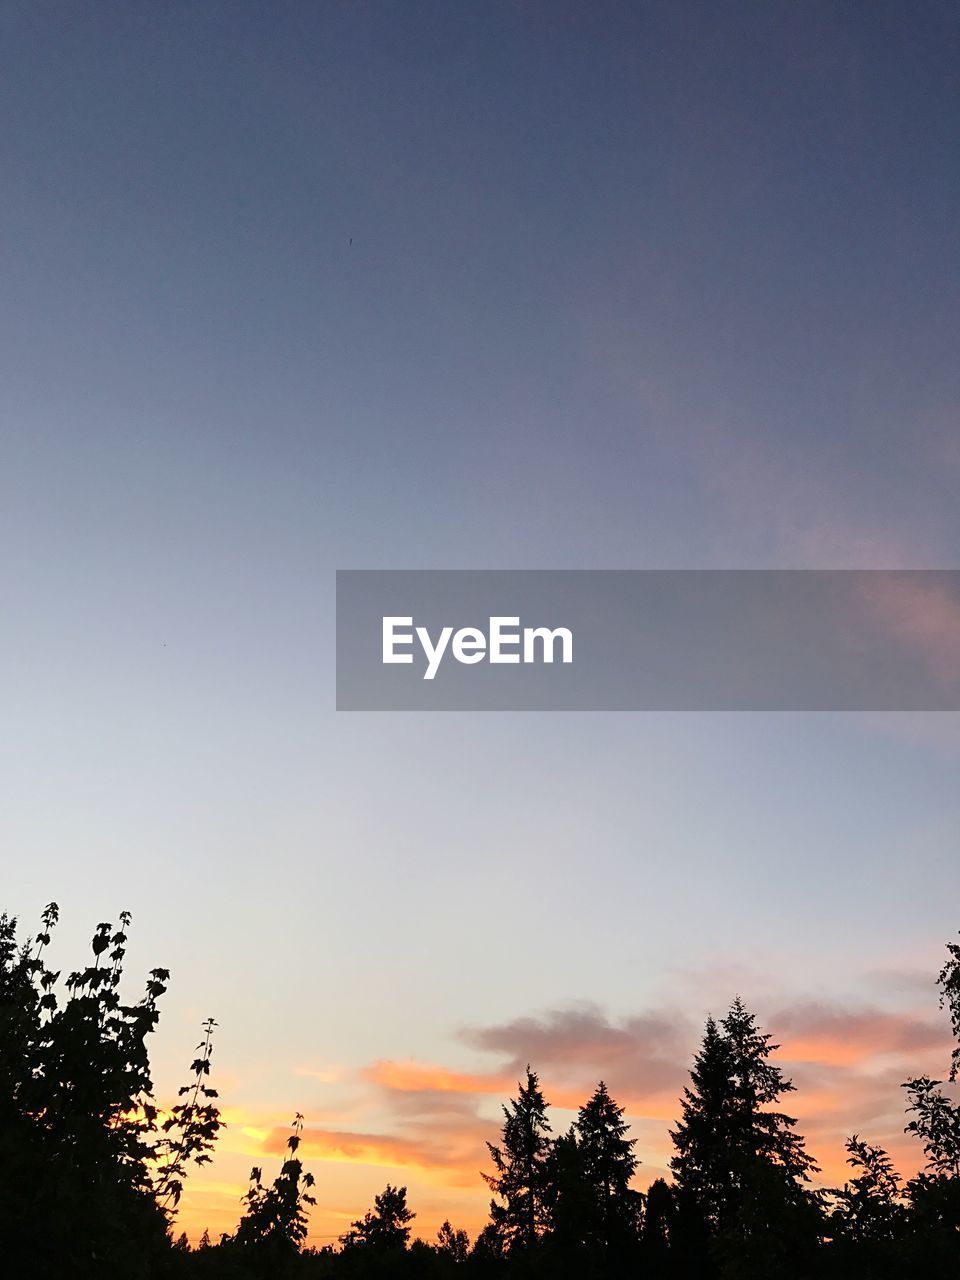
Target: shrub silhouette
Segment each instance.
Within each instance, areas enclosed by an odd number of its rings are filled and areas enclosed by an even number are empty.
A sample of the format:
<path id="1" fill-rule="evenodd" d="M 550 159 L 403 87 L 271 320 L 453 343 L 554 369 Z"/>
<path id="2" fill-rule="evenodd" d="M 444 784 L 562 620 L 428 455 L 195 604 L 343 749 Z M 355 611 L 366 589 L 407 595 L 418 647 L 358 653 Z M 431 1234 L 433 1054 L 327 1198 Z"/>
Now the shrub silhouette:
<path id="1" fill-rule="evenodd" d="M 926 1167 L 904 1184 L 886 1151 L 855 1134 L 846 1143 L 852 1177 L 839 1189 L 815 1190 L 810 1177 L 818 1171 L 793 1120 L 779 1105 L 793 1087 L 770 1057 L 777 1047 L 738 998 L 722 1020 L 708 1019 L 673 1132 L 672 1183 L 656 1178 L 644 1196 L 631 1185 L 638 1164 L 623 1112 L 601 1081 L 568 1130 L 552 1137 L 548 1102 L 532 1067 L 505 1111 L 500 1142 L 488 1144 L 494 1172 L 483 1175 L 494 1193 L 490 1221 L 473 1242 L 447 1220 L 432 1244 L 413 1239 L 406 1187 L 388 1185 L 334 1248 L 306 1249 L 314 1183 L 299 1157 L 304 1119 L 297 1113 L 279 1172 L 271 1184 L 254 1167 L 236 1232 L 213 1244 L 207 1231 L 195 1249 L 175 1227 L 177 1208 L 190 1167 L 209 1162 L 222 1124 L 217 1093 L 210 1083 L 215 1021 L 208 1019 L 177 1103 L 165 1114 L 156 1101 L 147 1050 L 170 974 L 152 969 L 139 999 L 127 1004 L 121 991 L 130 914 L 95 928 L 88 965 L 64 977 L 47 965 L 58 909 L 51 903 L 35 938 L 18 943 L 15 919 L 0 915 L 0 1247 L 11 1274 L 82 1280 L 269 1280 L 303 1276 L 334 1280 L 447 1280 L 451 1277 L 577 1280 L 884 1280 L 924 1274 L 937 1280 L 960 1274 L 960 1109 L 948 1089 L 960 1071 L 960 947 L 953 943 L 936 982 L 957 1043 L 947 1066 L 947 1084 L 924 1075 L 906 1081 L 907 1131 L 921 1141 Z"/>
<path id="2" fill-rule="evenodd" d="M 130 913 L 121 913 L 118 926 L 99 923 L 91 942 L 92 961 L 66 978 L 46 967 L 45 956 L 59 913 L 53 902 L 43 912 L 41 933 L 18 946 L 15 919 L 0 916 L 0 1233 L 7 1262 L 41 1275 L 137 1278 L 155 1273 L 170 1250 L 170 1223 L 189 1163 L 206 1161 L 221 1124 L 213 1090 L 204 1083 L 209 1071 L 213 1024 L 208 1022 L 199 1058 L 192 1064 L 196 1079 L 180 1091 L 189 1098 L 162 1121 L 153 1092 L 146 1038 L 154 1031 L 169 974 L 164 968 L 151 970 L 141 999 L 125 1004 L 120 993 Z"/>
<path id="3" fill-rule="evenodd" d="M 250 1255 L 258 1270 L 276 1274 L 288 1267 L 290 1259 L 298 1253 L 306 1237 L 308 1209 L 316 1203 L 310 1190 L 314 1184 L 313 1176 L 305 1171 L 297 1155 L 303 1128 L 303 1116 L 297 1112 L 287 1144 L 289 1153 L 272 1185 L 268 1187 L 263 1185 L 261 1168 L 255 1167 L 250 1173 L 250 1188 L 243 1199 L 246 1207 L 234 1240 L 237 1247 Z"/>

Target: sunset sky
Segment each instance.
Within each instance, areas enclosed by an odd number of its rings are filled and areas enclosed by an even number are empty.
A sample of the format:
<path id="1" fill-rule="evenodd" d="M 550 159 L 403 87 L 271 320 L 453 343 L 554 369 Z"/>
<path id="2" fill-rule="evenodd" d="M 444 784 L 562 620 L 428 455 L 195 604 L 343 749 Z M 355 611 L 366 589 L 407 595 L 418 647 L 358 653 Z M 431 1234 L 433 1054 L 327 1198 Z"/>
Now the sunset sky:
<path id="1" fill-rule="evenodd" d="M 230 1122 L 213 1166 L 191 1183 L 180 1217 L 191 1234 L 233 1229 L 251 1164 L 275 1168 L 293 1112 L 305 1114 L 307 1163 L 318 1179 L 311 1242 L 335 1238 L 388 1181 L 406 1184 L 424 1236 L 446 1216 L 475 1232 L 485 1217 L 485 1143 L 527 1060 L 539 1070 L 559 1129 L 602 1075 L 629 1110 L 645 1187 L 669 1159 L 667 1131 L 704 1018 L 739 993 L 775 1036 L 798 1090 L 790 1102 L 828 1181 L 840 1178 L 845 1134 L 889 1141 L 905 1169 L 917 1155 L 903 1134 L 901 1080 L 947 1069 L 947 1025 L 932 982 L 960 922 L 960 715 L 335 714 L 333 574 L 337 568 L 959 568 L 958 9 L 947 3 L 394 3 L 131 3 L 9 0 L 0 9 L 0 692 L 0 836 L 5 907 L 30 927 L 50 898 L 62 905 L 54 967 L 77 966 L 96 922 L 133 911 L 128 994 L 154 964 L 173 971 L 154 1054 L 158 1093 L 172 1099 L 208 1014 L 219 1020 L 213 1067 Z M 957 618 L 935 615 L 920 624 L 956 654 Z"/>

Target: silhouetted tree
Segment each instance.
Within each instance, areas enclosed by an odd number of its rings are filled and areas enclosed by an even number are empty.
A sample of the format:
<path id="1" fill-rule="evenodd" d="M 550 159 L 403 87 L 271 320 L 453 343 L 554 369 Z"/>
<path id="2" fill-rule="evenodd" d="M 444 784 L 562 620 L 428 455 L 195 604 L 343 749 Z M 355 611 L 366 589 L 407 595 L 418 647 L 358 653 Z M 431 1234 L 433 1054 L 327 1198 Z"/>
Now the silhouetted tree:
<path id="1" fill-rule="evenodd" d="M 449 1220 L 445 1220 L 437 1234 L 437 1250 L 457 1263 L 465 1262 L 470 1252 L 470 1242 L 466 1231 L 461 1229 L 455 1230 Z"/>
<path id="2" fill-rule="evenodd" d="M 0 1254 L 11 1274 L 100 1280 L 443 1280 L 466 1273 L 475 1280 L 896 1280 L 960 1275 L 960 1106 L 948 1085 L 926 1075 L 907 1080 L 908 1131 L 922 1143 L 926 1167 L 904 1185 L 887 1152 L 854 1136 L 846 1144 L 853 1175 L 838 1191 L 813 1193 L 808 1182 L 816 1167 L 781 1100 L 794 1087 L 771 1058 L 776 1046 L 738 999 L 720 1023 L 708 1019 L 674 1131 L 673 1186 L 657 1178 L 643 1198 L 630 1186 L 638 1163 L 623 1112 L 601 1082 L 568 1130 L 552 1141 L 546 1103 L 533 1070 L 507 1105 L 500 1145 L 488 1144 L 493 1163 L 491 1219 L 471 1248 L 466 1233 L 444 1222 L 433 1245 L 412 1240 L 405 1187 L 388 1186 L 341 1240 L 342 1248 L 303 1249 L 314 1180 L 298 1158 L 304 1120 L 298 1113 L 280 1172 L 270 1186 L 254 1168 L 237 1232 L 212 1246 L 207 1231 L 194 1251 L 171 1229 L 188 1167 L 207 1162 L 222 1124 L 210 1075 L 214 1021 L 208 1020 L 177 1103 L 164 1115 L 155 1100 L 147 1050 L 169 974 L 153 969 L 141 1000 L 126 1004 L 120 992 L 130 915 L 95 929 L 91 963 L 63 979 L 45 963 L 58 910 L 51 903 L 35 941 L 18 944 L 14 920 L 0 916 Z M 952 943 L 937 982 L 955 1034 L 960 1038 L 960 946 Z M 960 1070 L 960 1044 L 948 1067 L 951 1084 Z"/>
<path id="3" fill-rule="evenodd" d="M 855 1269 L 865 1276 L 876 1277 L 894 1276 L 902 1271 L 901 1250 L 906 1218 L 906 1208 L 902 1198 L 901 1180 L 888 1155 L 882 1148 L 869 1145 L 855 1135 L 847 1140 L 848 1164 L 860 1172 L 841 1189 L 830 1192 L 831 1211 L 828 1224 L 835 1270 L 839 1267 L 845 1275 Z"/>
<path id="4" fill-rule="evenodd" d="M 960 1246 L 960 1106 L 945 1093 L 942 1083 L 927 1076 L 920 1076 L 907 1081 L 904 1086 L 909 1099 L 908 1114 L 913 1116 L 905 1130 L 921 1140 L 926 1161 L 925 1168 L 909 1181 L 905 1189 L 908 1202 L 908 1254 L 911 1266 L 928 1274 L 938 1274 L 950 1267 L 956 1269 Z M 960 945 L 948 943 L 948 959 L 937 978 L 941 1006 L 948 1009 L 955 1040 L 947 1078 L 954 1084 L 960 1069 Z"/>
<path id="5" fill-rule="evenodd" d="M 0 1107 L 0 1233 L 7 1263 L 43 1274 L 88 1274 L 106 1278 L 146 1276 L 170 1248 L 168 1228 L 187 1164 L 208 1152 L 221 1123 L 213 1101 L 199 1103 L 204 1113 L 175 1111 L 158 1138 L 158 1109 L 153 1093 L 146 1038 L 155 1028 L 169 973 L 163 968 L 151 971 L 143 998 L 133 1005 L 122 1002 L 121 983 L 130 915 L 122 912 L 118 927 L 100 923 L 92 940 L 92 962 L 60 982 L 60 974 L 47 968 L 44 957 L 59 915 L 54 903 L 43 912 L 43 929 L 32 944 L 16 945 L 15 920 L 0 918 Z M 172 1176 L 161 1190 L 165 1166 Z"/>
<path id="6" fill-rule="evenodd" d="M 503 1237 L 497 1225 L 492 1222 L 485 1225 L 481 1230 L 475 1240 L 470 1255 L 471 1260 L 484 1271 L 499 1270 L 506 1258 L 506 1245 Z"/>
<path id="7" fill-rule="evenodd" d="M 646 1271 L 654 1277 L 664 1276 L 668 1268 L 676 1218 L 676 1207 L 674 1190 L 664 1179 L 658 1178 L 650 1186 L 646 1194 L 642 1230 L 643 1257 Z"/>
<path id="8" fill-rule="evenodd" d="M 222 1125 L 219 1109 L 214 1100 L 218 1098 L 218 1092 L 207 1084 L 211 1068 L 213 1030 L 217 1024 L 211 1017 L 204 1024 L 204 1038 L 196 1049 L 198 1055 L 191 1064 L 193 1080 L 179 1089 L 178 1096 L 187 1099 L 175 1105 L 161 1127 L 166 1136 L 155 1145 L 154 1157 L 158 1164 L 155 1187 L 156 1198 L 165 1208 L 179 1203 L 188 1164 L 192 1161 L 198 1165 L 209 1163 L 218 1132 Z"/>
<path id="9" fill-rule="evenodd" d="M 960 1072 L 960 943 L 947 943 L 947 949 L 949 957 L 938 976 L 941 1008 L 946 1007 L 949 1012 L 955 1043 L 952 1053 L 948 1080 L 955 1082 Z"/>
<path id="10" fill-rule="evenodd" d="M 311 1173 L 305 1172 L 297 1153 L 302 1139 L 303 1117 L 297 1112 L 287 1144 L 289 1154 L 271 1186 L 263 1185 L 261 1168 L 253 1167 L 250 1176 L 251 1186 L 243 1198 L 246 1207 L 233 1241 L 238 1249 L 253 1255 L 255 1264 L 264 1271 L 284 1266 L 299 1250 L 306 1237 L 308 1208 L 315 1204 L 315 1197 L 310 1193 L 315 1181 Z"/>
<path id="11" fill-rule="evenodd" d="M 772 1036 L 757 1029 L 756 1020 L 737 998 L 722 1025 L 732 1051 L 735 1083 L 734 1136 L 739 1191 L 735 1217 L 722 1233 L 720 1254 L 725 1258 L 724 1277 L 806 1276 L 814 1263 L 822 1226 L 820 1199 L 809 1191 L 810 1175 L 818 1170 L 815 1161 L 806 1151 L 803 1139 L 795 1130 L 796 1120 L 775 1108 L 782 1094 L 795 1088 L 768 1056 L 780 1046 L 771 1043 Z"/>
<path id="12" fill-rule="evenodd" d="M 560 1134 L 550 1146 L 543 1169 L 543 1195 L 546 1229 L 550 1237 L 552 1257 L 562 1257 L 567 1264 L 573 1257 L 582 1267 L 587 1248 L 591 1244 L 597 1221 L 596 1202 L 589 1179 L 583 1151 L 575 1127 L 571 1126 L 567 1132 Z"/>
<path id="13" fill-rule="evenodd" d="M 903 1087 L 907 1090 L 910 1101 L 907 1111 L 916 1115 L 906 1126 L 905 1131 L 918 1137 L 922 1143 L 927 1162 L 927 1173 L 935 1178 L 960 1179 L 960 1107 L 953 1104 L 943 1091 L 941 1082 L 922 1076 L 907 1082 Z"/>
<path id="14" fill-rule="evenodd" d="M 363 1219 L 353 1222 L 350 1231 L 341 1237 L 341 1243 L 347 1248 L 366 1248 L 381 1252 L 397 1252 L 406 1249 L 411 1229 L 409 1225 L 416 1215 L 409 1210 L 406 1201 L 407 1187 L 395 1187 L 388 1184 L 383 1192 L 375 1196 L 374 1209 L 366 1213 Z"/>
<path id="15" fill-rule="evenodd" d="M 681 1120 L 670 1134 L 677 1154 L 669 1161 L 691 1248 L 700 1247 L 707 1238 L 718 1231 L 732 1212 L 736 1183 L 730 1157 L 733 1150 L 734 1104 L 733 1056 L 731 1045 L 713 1018 L 708 1017 L 703 1038 L 690 1073 L 691 1084 L 685 1088 L 681 1102 Z"/>
<path id="16" fill-rule="evenodd" d="M 806 1186 L 816 1166 L 795 1129 L 795 1119 L 774 1108 L 781 1096 L 795 1087 L 768 1058 L 777 1047 L 756 1025 L 756 1019 L 737 998 L 719 1027 L 710 1020 L 691 1077 L 694 1088 L 685 1091 L 682 1121 L 672 1135 L 678 1152 L 672 1163 L 688 1228 L 694 1232 L 693 1247 L 702 1249 L 703 1242 L 694 1238 L 699 1231 L 710 1241 L 710 1252 L 725 1277 L 802 1276 L 819 1241 L 819 1204 Z"/>
<path id="17" fill-rule="evenodd" d="M 590 1100 L 580 1108 L 575 1127 L 579 1142 L 580 1158 L 591 1194 L 590 1242 L 604 1251 L 624 1251 L 636 1240 L 641 1209 L 640 1196 L 631 1189 L 630 1184 L 639 1163 L 633 1151 L 636 1140 L 626 1136 L 629 1127 L 624 1119 L 624 1109 L 615 1103 L 601 1080 Z"/>
<path id="18" fill-rule="evenodd" d="M 547 1107 L 536 1074 L 528 1065 L 525 1084 L 518 1084 L 518 1097 L 503 1106 L 504 1121 L 500 1146 L 487 1143 L 496 1173 L 482 1175 L 501 1202 L 491 1201 L 491 1218 L 508 1251 L 534 1246 L 548 1222 L 548 1207 L 546 1203 L 546 1167 L 551 1145 L 549 1135 L 551 1127 L 546 1115 Z"/>
<path id="19" fill-rule="evenodd" d="M 905 1128 L 921 1140 L 926 1160 L 925 1168 L 909 1181 L 905 1189 L 909 1202 L 913 1260 L 915 1265 L 929 1273 L 957 1260 L 960 1250 L 960 1108 L 947 1097 L 939 1081 L 924 1076 L 908 1081 L 905 1085 L 910 1101 L 907 1111 L 915 1116 Z"/>

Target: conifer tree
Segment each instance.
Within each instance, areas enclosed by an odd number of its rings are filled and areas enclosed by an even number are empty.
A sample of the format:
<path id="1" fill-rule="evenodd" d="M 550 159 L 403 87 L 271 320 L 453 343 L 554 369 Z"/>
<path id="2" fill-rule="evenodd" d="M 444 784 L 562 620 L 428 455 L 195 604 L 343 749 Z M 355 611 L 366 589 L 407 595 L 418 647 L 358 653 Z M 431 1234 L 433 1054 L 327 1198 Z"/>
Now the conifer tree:
<path id="1" fill-rule="evenodd" d="M 480 1268 L 488 1270 L 496 1268 L 503 1262 L 505 1255 L 505 1241 L 495 1222 L 490 1222 L 483 1227 L 476 1238 L 470 1253 L 470 1258 Z"/>
<path id="2" fill-rule="evenodd" d="M 796 1120 L 775 1108 L 781 1096 L 795 1087 L 768 1058 L 777 1047 L 757 1026 L 755 1018 L 737 998 L 720 1025 L 709 1020 L 682 1104 L 682 1120 L 672 1135 L 678 1153 L 672 1161 L 687 1249 L 694 1253 L 707 1245 L 725 1276 L 802 1275 L 819 1243 L 820 1203 L 805 1187 L 816 1167 L 795 1127 Z"/>
<path id="3" fill-rule="evenodd" d="M 491 1221 L 508 1250 L 533 1247 L 548 1223 L 546 1170 L 551 1145 L 549 1135 L 551 1127 L 546 1115 L 547 1107 L 536 1073 L 528 1065 L 525 1083 L 518 1085 L 518 1097 L 503 1106 L 504 1118 L 501 1145 L 487 1144 L 496 1172 L 482 1175 L 497 1197 L 491 1203 Z"/>
<path id="4" fill-rule="evenodd" d="M 689 1233 L 693 1229 L 690 1219 L 710 1233 L 718 1229 L 733 1200 L 734 1178 L 730 1163 L 733 1123 L 733 1063 L 730 1045 L 714 1019 L 708 1016 L 701 1045 L 690 1073 L 691 1084 L 685 1088 L 681 1103 L 681 1118 L 671 1137 L 677 1153 L 669 1162 Z"/>
<path id="5" fill-rule="evenodd" d="M 574 1125 L 568 1131 L 559 1135 L 551 1145 L 544 1169 L 544 1198 L 548 1231 L 555 1257 L 559 1254 L 569 1261 L 572 1253 L 584 1250 L 593 1239 L 597 1223 L 596 1203 L 588 1177 L 582 1148 Z"/>
<path id="6" fill-rule="evenodd" d="M 780 1169 L 791 1183 L 808 1182 L 810 1173 L 817 1171 L 816 1163 L 806 1151 L 802 1137 L 795 1132 L 796 1119 L 771 1108 L 778 1102 L 782 1094 L 794 1091 L 795 1086 L 768 1057 L 780 1046 L 771 1043 L 772 1037 L 757 1028 L 755 1015 L 746 1010 L 738 997 L 721 1025 L 730 1050 L 733 1072 L 733 1142 L 747 1160 L 757 1159 Z"/>
<path id="7" fill-rule="evenodd" d="M 374 1209 L 366 1213 L 363 1219 L 352 1222 L 350 1231 L 341 1237 L 341 1243 L 347 1248 L 367 1248 L 382 1252 L 393 1252 L 406 1250 L 411 1229 L 409 1225 L 416 1215 L 408 1207 L 406 1201 L 407 1188 L 389 1185 L 374 1198 Z"/>
<path id="8" fill-rule="evenodd" d="M 459 1229 L 455 1230 L 448 1219 L 443 1222 L 437 1234 L 437 1251 L 457 1263 L 465 1262 L 469 1254 L 470 1248 L 469 1238 L 466 1231 Z"/>
<path id="9" fill-rule="evenodd" d="M 676 1214 L 675 1196 L 672 1188 L 663 1178 L 658 1178 L 650 1186 L 646 1194 L 642 1228 L 642 1239 L 645 1263 L 652 1270 L 654 1275 L 660 1274 L 666 1266 L 673 1239 Z"/>
<path id="10" fill-rule="evenodd" d="M 633 1149 L 637 1140 L 626 1136 L 629 1127 L 624 1118 L 624 1109 L 613 1100 L 604 1082 L 600 1081 L 592 1097 L 580 1110 L 575 1126 L 583 1167 L 592 1198 L 593 1219 L 591 1234 L 594 1242 L 604 1249 L 621 1248 L 636 1235 L 640 1203 L 638 1194 L 631 1190 L 630 1183 L 639 1163 Z"/>

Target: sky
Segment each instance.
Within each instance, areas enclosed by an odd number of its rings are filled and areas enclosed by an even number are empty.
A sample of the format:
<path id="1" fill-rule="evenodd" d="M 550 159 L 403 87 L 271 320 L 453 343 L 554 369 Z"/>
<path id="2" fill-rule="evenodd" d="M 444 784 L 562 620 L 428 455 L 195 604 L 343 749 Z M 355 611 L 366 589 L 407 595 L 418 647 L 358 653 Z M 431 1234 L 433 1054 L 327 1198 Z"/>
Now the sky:
<path id="1" fill-rule="evenodd" d="M 960 521 L 957 9 L 945 3 L 412 3 L 5 3 L 0 8 L 0 694 L 0 842 L 5 907 L 29 927 L 52 898 L 64 913 L 53 955 L 75 966 L 97 921 L 131 909 L 130 994 L 154 964 L 173 971 L 154 1055 L 158 1091 L 173 1098 L 207 1015 L 219 1021 L 213 1068 L 230 1123 L 213 1167 L 192 1181 L 180 1214 L 189 1233 L 233 1229 L 250 1164 L 279 1163 L 285 1127 L 299 1109 L 319 1190 L 310 1241 L 332 1240 L 388 1181 L 408 1184 L 418 1232 L 429 1237 L 446 1215 L 475 1232 L 485 1215 L 485 1141 L 527 1060 L 539 1069 L 560 1129 L 602 1074 L 629 1109 L 644 1185 L 666 1167 L 667 1131 L 703 1021 L 740 993 L 782 1045 L 780 1059 L 799 1087 L 790 1101 L 827 1178 L 840 1178 L 845 1134 L 886 1139 L 905 1168 L 918 1156 L 904 1137 L 900 1080 L 947 1067 L 947 1029 L 932 982 L 960 921 L 958 715 L 339 714 L 334 711 L 334 573 L 337 568 L 956 568 Z"/>

